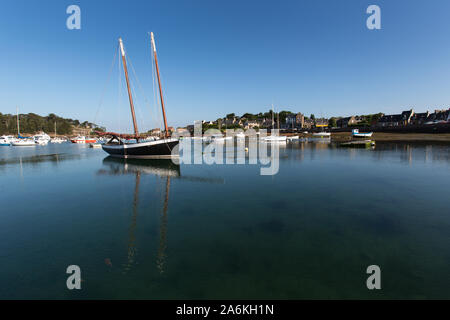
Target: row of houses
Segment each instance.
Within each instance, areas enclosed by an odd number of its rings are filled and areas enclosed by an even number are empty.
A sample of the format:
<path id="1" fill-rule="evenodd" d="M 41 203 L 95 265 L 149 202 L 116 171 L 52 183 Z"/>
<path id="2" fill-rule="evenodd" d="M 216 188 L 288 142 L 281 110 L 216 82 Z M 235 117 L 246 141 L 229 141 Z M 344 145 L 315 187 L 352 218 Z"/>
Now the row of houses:
<path id="1" fill-rule="evenodd" d="M 278 128 L 282 129 L 297 128 L 309 129 L 321 125 L 327 125 L 329 120 L 324 118 L 316 119 L 312 119 L 305 117 L 301 112 L 296 114 L 290 114 L 286 116 L 286 121 L 280 124 L 277 118 L 266 118 L 256 119 L 250 120 L 245 118 L 233 117 L 228 119 L 224 119 L 219 126 L 223 128 L 224 127 L 240 126 L 245 129 L 264 128 L 266 129 L 271 128 Z"/>
<path id="2" fill-rule="evenodd" d="M 429 111 L 421 113 L 416 113 L 413 109 L 409 109 L 411 110 L 404 111 L 400 114 L 388 115 L 383 115 L 377 123 L 378 126 L 385 127 L 396 126 L 415 125 L 430 124 L 437 123 L 450 122 L 450 109 L 435 110 L 432 114 Z"/>
<path id="3" fill-rule="evenodd" d="M 386 127 L 396 126 L 415 125 L 430 124 L 444 122 L 450 122 L 450 109 L 438 109 L 431 113 L 429 111 L 421 113 L 416 113 L 412 108 L 399 114 L 387 115 L 380 113 L 375 115 L 342 117 L 333 117 L 331 120 L 335 120 L 335 124 L 326 118 L 311 119 L 305 116 L 301 113 L 291 114 L 287 114 L 285 122 L 278 124 L 276 117 L 273 122 L 271 118 L 249 119 L 235 116 L 223 119 L 219 119 L 215 121 L 202 121 L 202 124 L 210 125 L 214 125 L 222 129 L 227 128 L 240 127 L 244 129 L 267 128 L 277 128 L 279 124 L 279 129 L 301 129 L 305 130 L 317 127 L 334 126 L 341 128 L 362 125 Z M 185 130 L 193 131 L 194 125 L 189 125 L 185 128 L 177 128 L 177 132 Z M 155 132 L 155 128 L 153 134 L 160 134 L 160 132 Z M 175 131 L 170 127 L 171 132 Z"/>
<path id="4" fill-rule="evenodd" d="M 413 108 L 399 114 L 387 115 L 381 113 L 376 116 L 378 117 L 368 116 L 355 116 L 340 118 L 336 118 L 336 127 L 343 128 L 364 124 L 364 125 L 384 127 L 415 125 L 430 124 L 442 122 L 450 122 L 450 109 L 435 110 L 433 113 L 428 112 L 416 113 Z"/>

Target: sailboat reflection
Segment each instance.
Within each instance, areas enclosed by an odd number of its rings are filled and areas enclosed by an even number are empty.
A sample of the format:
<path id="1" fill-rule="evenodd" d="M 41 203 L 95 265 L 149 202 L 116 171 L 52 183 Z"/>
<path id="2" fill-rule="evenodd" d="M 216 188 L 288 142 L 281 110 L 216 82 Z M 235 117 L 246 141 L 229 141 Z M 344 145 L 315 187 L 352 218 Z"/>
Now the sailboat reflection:
<path id="1" fill-rule="evenodd" d="M 136 242 L 135 231 L 137 223 L 139 196 L 139 191 L 141 175 L 146 174 L 154 175 L 166 178 L 165 183 L 164 201 L 160 218 L 160 237 L 156 264 L 160 273 L 164 272 L 166 256 L 167 240 L 167 223 L 170 183 L 171 177 L 180 177 L 180 169 L 179 165 L 175 165 L 171 160 L 149 160 L 121 159 L 110 157 L 106 157 L 103 161 L 103 165 L 109 168 L 109 170 L 100 169 L 99 174 L 119 175 L 130 174 L 135 174 L 135 186 L 133 202 L 133 213 L 129 230 L 128 250 L 127 261 L 123 271 L 127 273 L 135 262 L 136 246 Z"/>

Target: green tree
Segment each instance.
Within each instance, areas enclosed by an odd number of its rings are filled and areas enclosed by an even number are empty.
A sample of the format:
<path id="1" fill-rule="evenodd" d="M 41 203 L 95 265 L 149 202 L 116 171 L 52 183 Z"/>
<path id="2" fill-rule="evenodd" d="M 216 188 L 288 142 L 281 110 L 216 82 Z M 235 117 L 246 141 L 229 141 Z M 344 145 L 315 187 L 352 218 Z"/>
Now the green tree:
<path id="1" fill-rule="evenodd" d="M 337 122 L 335 117 L 331 117 L 329 120 L 328 124 L 330 128 L 335 127 L 337 127 Z"/>

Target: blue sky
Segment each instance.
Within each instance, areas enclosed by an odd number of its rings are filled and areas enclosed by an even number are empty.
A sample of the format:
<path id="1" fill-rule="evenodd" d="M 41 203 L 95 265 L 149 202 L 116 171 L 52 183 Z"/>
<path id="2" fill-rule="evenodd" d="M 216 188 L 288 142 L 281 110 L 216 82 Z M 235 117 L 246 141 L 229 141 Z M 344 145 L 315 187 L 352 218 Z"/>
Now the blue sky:
<path id="1" fill-rule="evenodd" d="M 450 105 L 450 2 L 445 0 L 423 1 L 333 0 L 295 1 L 212 0 L 114 1 L 19 1 L 2 1 L 0 16 L 1 57 L 0 62 L 0 113 L 13 113 L 18 105 L 22 113 L 34 112 L 43 115 L 51 113 L 82 120 L 94 121 L 116 131 L 131 132 L 132 128 L 124 87 L 119 91 L 119 70 L 116 62 L 110 77 L 109 72 L 117 45 L 117 37 L 122 37 L 140 83 L 136 88 L 136 105 L 139 125 L 142 131 L 161 125 L 160 111 L 153 103 L 152 78 L 148 32 L 155 32 L 169 125 L 183 126 L 199 119 L 212 120 L 231 112 L 238 113 L 267 111 L 273 102 L 276 108 L 328 117 L 380 112 L 396 113 L 411 106 L 420 111 Z M 371 3 L 381 6 L 382 30 L 366 29 L 366 9 Z M 75 3 L 81 7 L 81 30 L 67 30 L 66 25 L 66 7 Z"/>

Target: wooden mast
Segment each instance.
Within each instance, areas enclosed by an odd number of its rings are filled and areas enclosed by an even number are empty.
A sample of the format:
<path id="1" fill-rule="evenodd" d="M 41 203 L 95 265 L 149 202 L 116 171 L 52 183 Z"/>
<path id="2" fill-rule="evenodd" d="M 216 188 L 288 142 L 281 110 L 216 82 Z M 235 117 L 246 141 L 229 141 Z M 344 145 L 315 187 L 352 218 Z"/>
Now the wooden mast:
<path id="1" fill-rule="evenodd" d="M 16 107 L 17 117 L 17 125 L 18 137 L 20 136 L 20 132 L 19 121 L 19 114 L 18 107 Z"/>
<path id="2" fill-rule="evenodd" d="M 125 74 L 128 92 L 129 99 L 132 117 L 135 135 L 136 140 L 140 139 L 139 138 L 139 134 L 136 119 L 133 101 L 130 86 L 128 75 L 127 65 L 126 62 L 125 53 L 122 40 L 123 39 L 119 38 L 119 42 L 122 58 L 123 65 Z"/>
<path id="3" fill-rule="evenodd" d="M 159 69 L 157 57 L 155 41 L 154 40 L 154 35 L 152 31 L 151 33 L 151 41 L 153 49 L 155 63 L 157 75 L 161 103 L 163 116 L 165 128 L 165 136 L 167 139 L 168 135 L 168 129 L 166 116 L 164 104 L 162 89 L 161 84 Z"/>

